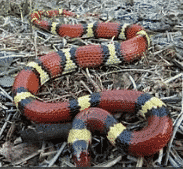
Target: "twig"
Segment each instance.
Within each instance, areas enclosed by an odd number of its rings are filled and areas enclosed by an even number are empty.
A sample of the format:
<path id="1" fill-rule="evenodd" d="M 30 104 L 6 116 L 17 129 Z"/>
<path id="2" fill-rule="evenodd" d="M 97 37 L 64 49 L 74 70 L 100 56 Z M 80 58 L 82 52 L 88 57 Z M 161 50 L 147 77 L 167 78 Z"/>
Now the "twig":
<path id="1" fill-rule="evenodd" d="M 183 76 L 182 77 L 182 107 L 181 112 L 176 119 L 173 124 L 174 125 L 174 129 L 172 137 L 168 145 L 166 156 L 164 165 L 166 166 L 168 161 L 170 151 L 173 140 L 178 129 L 178 128 L 182 122 L 183 118 Z M 180 74 L 183 75 L 182 73 Z"/>
<path id="2" fill-rule="evenodd" d="M 2 128 L 1 129 L 0 134 L 0 138 L 5 129 L 12 114 L 10 113 L 6 119 L 6 120 Z"/>
<path id="3" fill-rule="evenodd" d="M 138 89 L 137 88 L 136 84 L 134 80 L 130 74 L 129 77 L 133 85 L 134 90 Z"/>
<path id="4" fill-rule="evenodd" d="M 174 80 L 182 76 L 183 76 L 183 73 L 179 73 L 181 74 L 178 74 L 175 76 L 165 81 L 164 83 L 167 83 L 165 84 L 169 83 Z"/>
<path id="5" fill-rule="evenodd" d="M 0 87 L 0 89 L 4 94 L 4 96 L 5 94 L 7 98 L 9 98 L 13 103 L 13 99 L 4 89 Z"/>
<path id="6" fill-rule="evenodd" d="M 107 162 L 104 164 L 100 164 L 93 166 L 96 167 L 111 167 L 121 160 L 122 159 L 122 155 L 121 155 L 115 159 L 111 161 L 111 160 Z"/>
<path id="7" fill-rule="evenodd" d="M 163 153 L 163 148 L 159 150 L 159 154 L 158 159 L 153 162 L 153 164 L 157 164 L 158 166 L 161 165 L 162 161 Z"/>
<path id="8" fill-rule="evenodd" d="M 139 157 L 137 162 L 136 167 L 142 167 L 143 163 L 143 159 L 145 159 L 143 157 Z"/>
<path id="9" fill-rule="evenodd" d="M 50 162 L 48 166 L 49 167 L 51 167 L 56 161 L 61 153 L 65 147 L 67 143 L 65 142 L 64 142 L 59 150 L 55 156 L 51 161 L 50 159 Z"/>
<path id="10" fill-rule="evenodd" d="M 84 81 L 80 80 L 80 83 L 88 90 L 91 95 L 92 93 L 92 92 L 89 87 L 88 87 Z"/>

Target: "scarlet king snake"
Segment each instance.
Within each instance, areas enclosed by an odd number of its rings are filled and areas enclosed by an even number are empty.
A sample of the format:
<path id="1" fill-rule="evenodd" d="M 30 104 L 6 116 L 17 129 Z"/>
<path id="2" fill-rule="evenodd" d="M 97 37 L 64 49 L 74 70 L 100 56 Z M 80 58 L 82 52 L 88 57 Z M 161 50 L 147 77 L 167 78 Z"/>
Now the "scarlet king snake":
<path id="1" fill-rule="evenodd" d="M 56 103 L 45 103 L 37 100 L 35 95 L 38 91 L 39 87 L 52 78 L 75 71 L 78 67 L 85 68 L 92 68 L 105 65 L 119 64 L 123 62 L 130 62 L 140 58 L 147 49 L 149 45 L 149 38 L 146 32 L 141 26 L 136 24 L 132 25 L 121 25 L 117 23 L 100 23 L 69 25 L 60 25 L 54 22 L 50 23 L 41 19 L 42 14 L 48 17 L 63 15 L 66 16 L 76 16 L 74 13 L 62 9 L 58 10 L 42 11 L 35 12 L 31 14 L 31 22 L 38 27 L 59 35 L 63 37 L 65 36 L 74 37 L 80 37 L 85 34 L 89 37 L 104 38 L 113 38 L 127 40 L 120 43 L 116 42 L 108 45 L 90 45 L 82 47 L 68 49 L 64 49 L 57 52 L 51 52 L 28 64 L 16 77 L 13 87 L 13 91 L 14 101 L 18 109 L 29 119 L 38 123 L 50 123 L 61 122 L 63 123 L 71 121 L 74 117 L 73 125 L 68 137 L 68 143 L 72 145 L 74 161 L 77 166 L 89 166 L 90 162 L 88 146 L 91 142 L 91 131 L 96 128 L 102 133 L 106 134 L 109 141 L 114 145 L 130 154 L 137 156 L 144 156 L 153 154 L 165 146 L 171 137 L 173 128 L 172 122 L 165 104 L 159 99 L 148 94 L 139 91 L 123 90 L 117 90 L 105 91 L 81 97 L 76 100 L 72 100 L 68 102 Z M 137 113 L 139 110 L 147 117 L 148 125 L 139 131 L 129 131 L 122 123 L 118 123 L 110 113 L 119 112 Z M 90 107 L 99 107 L 93 108 L 87 109 Z"/>

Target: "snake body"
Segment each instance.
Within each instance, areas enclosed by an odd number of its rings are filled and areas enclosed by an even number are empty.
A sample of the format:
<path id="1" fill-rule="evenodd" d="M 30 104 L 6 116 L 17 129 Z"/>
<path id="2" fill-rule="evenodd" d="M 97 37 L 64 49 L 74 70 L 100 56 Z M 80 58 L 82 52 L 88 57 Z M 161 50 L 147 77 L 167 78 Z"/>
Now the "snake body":
<path id="1" fill-rule="evenodd" d="M 113 38 L 126 40 L 120 43 L 116 42 L 106 45 L 88 45 L 81 47 L 73 47 L 69 49 L 65 49 L 55 52 L 51 52 L 29 63 L 16 77 L 13 87 L 13 93 L 14 101 L 18 109 L 29 119 L 38 123 L 54 123 L 59 122 L 64 123 L 72 121 L 74 119 L 72 128 L 69 133 L 68 139 L 68 143 L 72 145 L 74 153 L 75 162 L 77 166 L 90 166 L 90 160 L 86 160 L 88 156 L 87 146 L 91 141 L 91 127 L 88 129 L 93 120 L 97 120 L 96 125 L 100 131 L 106 133 L 107 137 L 111 143 L 131 154 L 138 156 L 144 156 L 153 154 L 166 145 L 170 138 L 172 133 L 172 122 L 165 104 L 159 99 L 148 94 L 139 91 L 123 90 L 119 90 L 103 91 L 99 93 L 94 93 L 65 102 L 55 103 L 45 103 L 38 100 L 35 96 L 40 86 L 51 79 L 74 71 L 78 68 L 94 68 L 103 65 L 107 65 L 120 64 L 124 62 L 129 63 L 142 57 L 144 52 L 149 48 L 149 38 L 146 32 L 141 26 L 136 24 L 132 25 L 121 25 L 118 23 L 99 23 L 71 25 L 60 25 L 54 22 L 50 23 L 41 19 L 43 15 L 50 17 L 61 15 L 76 16 L 74 13 L 64 10 L 52 10 L 50 11 L 39 11 L 31 14 L 31 21 L 34 25 L 63 37 L 68 36 L 72 38 L 87 35 L 88 37 L 103 38 Z M 148 125 L 139 131 L 128 131 L 125 126 L 115 120 L 108 112 L 112 114 L 119 112 L 137 113 L 139 110 L 147 117 Z M 91 107 L 99 107 L 97 108 L 87 109 Z"/>

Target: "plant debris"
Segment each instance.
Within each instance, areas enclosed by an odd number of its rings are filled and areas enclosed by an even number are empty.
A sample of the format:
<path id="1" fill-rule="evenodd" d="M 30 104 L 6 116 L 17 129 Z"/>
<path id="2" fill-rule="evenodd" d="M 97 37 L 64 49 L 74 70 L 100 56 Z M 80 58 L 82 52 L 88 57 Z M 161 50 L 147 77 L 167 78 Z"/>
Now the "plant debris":
<path id="1" fill-rule="evenodd" d="M 136 158 L 119 151 L 109 143 L 105 136 L 94 134 L 92 138 L 91 153 L 93 167 L 183 167 L 182 141 L 183 129 L 183 67 L 183 3 L 181 0 L 169 1 L 157 0 L 153 1 L 147 0 L 102 0 L 87 1 L 79 0 L 69 1 L 63 0 L 57 1 L 53 0 L 49 1 L 42 0 L 34 1 L 29 0 L 23 1 L 19 0 L 13 1 L 9 1 L 2 0 L 0 3 L 0 106 L 0 141 L 1 145 L 0 152 L 1 156 L 0 167 L 6 167 L 15 166 L 26 167 L 30 166 L 39 167 L 73 167 L 72 154 L 70 148 L 63 138 L 58 141 L 50 140 L 46 135 L 47 131 L 45 126 L 40 126 L 31 122 L 18 112 L 13 102 L 11 89 L 14 79 L 18 72 L 24 68 L 28 62 L 53 50 L 57 51 L 66 47 L 75 47 L 90 44 L 108 44 L 111 40 L 101 39 L 89 39 L 84 37 L 80 38 L 62 38 L 34 27 L 30 24 L 29 17 L 30 13 L 36 10 L 48 10 L 62 8 L 67 9 L 79 15 L 79 18 L 45 18 L 45 19 L 66 24 L 70 24 L 87 23 L 96 21 L 105 22 L 110 21 L 123 23 L 139 23 L 146 29 L 151 39 L 151 46 L 142 59 L 131 64 L 116 65 L 108 67 L 103 66 L 96 69 L 80 69 L 69 75 L 62 76 L 51 80 L 41 87 L 38 94 L 39 99 L 45 102 L 58 102 L 80 97 L 90 93 L 104 90 L 119 89 L 127 89 L 143 91 L 162 99 L 167 105 L 174 123 L 174 129 L 172 138 L 168 145 L 153 156 Z M 133 130 L 136 130 L 143 126 L 143 117 L 132 117 L 115 115 L 115 117 Z M 34 132 L 35 138 L 38 134 L 37 140 L 31 141 L 25 141 L 26 132 Z M 25 134 L 23 138 L 22 133 Z"/>

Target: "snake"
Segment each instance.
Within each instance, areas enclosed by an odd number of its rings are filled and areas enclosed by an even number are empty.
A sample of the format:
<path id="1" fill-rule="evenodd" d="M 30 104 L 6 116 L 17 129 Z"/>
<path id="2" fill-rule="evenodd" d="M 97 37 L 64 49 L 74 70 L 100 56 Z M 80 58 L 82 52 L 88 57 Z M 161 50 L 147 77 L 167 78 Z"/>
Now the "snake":
<path id="1" fill-rule="evenodd" d="M 147 33 L 143 27 L 137 24 L 126 24 L 122 25 L 116 22 L 98 22 L 86 24 L 60 24 L 56 22 L 43 21 L 42 16 L 50 17 L 65 16 L 78 17 L 78 15 L 64 9 L 47 10 L 34 11 L 30 16 L 30 20 L 33 25 L 44 30 L 62 37 L 68 37 L 72 38 L 85 36 L 89 38 L 103 38 L 110 39 L 112 38 L 122 40 L 109 43 L 108 45 L 94 44 L 77 47 L 73 47 L 48 53 L 28 63 L 18 74 L 15 79 L 12 90 L 14 102 L 17 108 L 28 119 L 37 123 L 53 124 L 56 123 L 67 123 L 72 121 L 72 126 L 68 134 L 67 142 L 72 148 L 74 161 L 76 166 L 91 166 L 89 149 L 87 148 L 91 143 L 92 131 L 96 129 L 105 134 L 111 144 L 126 152 L 135 156 L 146 156 L 154 154 L 167 144 L 171 137 L 173 129 L 173 125 L 168 108 L 160 99 L 149 94 L 140 91 L 121 89 L 123 90 L 108 90 L 94 93 L 80 97 L 77 99 L 72 99 L 66 102 L 50 103 L 46 103 L 39 100 L 36 95 L 40 87 L 51 79 L 74 72 L 80 68 L 96 68 L 100 66 L 108 66 L 117 64 L 130 63 L 141 58 L 148 49 L 150 45 L 150 39 Z M 112 116 L 116 113 L 137 113 L 140 111 L 146 119 L 148 124 L 139 131 L 130 131 L 121 123 Z"/>

